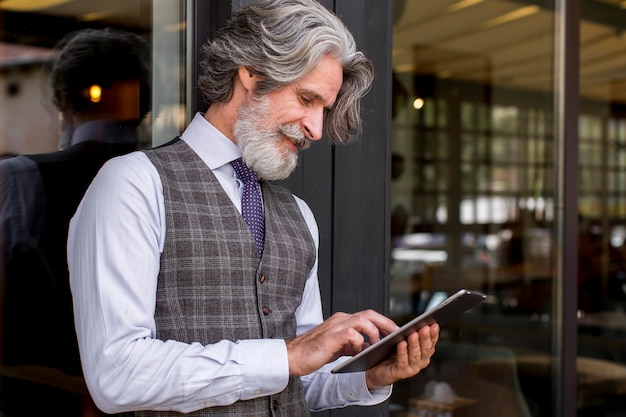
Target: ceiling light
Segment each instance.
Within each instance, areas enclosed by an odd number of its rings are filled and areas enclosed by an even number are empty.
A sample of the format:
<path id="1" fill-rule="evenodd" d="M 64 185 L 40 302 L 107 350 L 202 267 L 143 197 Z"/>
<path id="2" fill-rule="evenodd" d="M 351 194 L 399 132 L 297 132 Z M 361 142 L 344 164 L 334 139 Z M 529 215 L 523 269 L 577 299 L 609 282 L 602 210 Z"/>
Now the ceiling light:
<path id="1" fill-rule="evenodd" d="M 420 98 L 416 98 L 413 103 L 413 105 L 414 109 L 418 110 L 422 108 L 424 105 L 425 104 L 424 99 Z"/>
<path id="2" fill-rule="evenodd" d="M 539 6 L 534 5 L 532 6 L 523 7 L 514 11 L 492 19 L 487 21 L 483 24 L 483 28 L 489 28 L 493 27 L 514 21 L 537 13 L 541 10 Z"/>
<path id="3" fill-rule="evenodd" d="M 95 84 L 89 88 L 89 98 L 91 102 L 96 103 L 100 102 L 101 101 L 102 93 L 102 89 L 99 85 Z"/>
<path id="4" fill-rule="evenodd" d="M 101 20 L 111 16 L 116 15 L 112 12 L 108 11 L 102 11 L 100 12 L 93 12 L 84 14 L 79 16 L 79 20 L 86 22 Z"/>
<path id="5" fill-rule="evenodd" d="M 484 2 L 484 0 L 462 0 L 449 6 L 445 9 L 445 13 L 453 13 L 480 3 Z"/>
<path id="6" fill-rule="evenodd" d="M 2 0 L 0 3 L 0 9 L 12 11 L 23 12 L 35 11 L 42 10 L 68 2 L 69 0 Z"/>

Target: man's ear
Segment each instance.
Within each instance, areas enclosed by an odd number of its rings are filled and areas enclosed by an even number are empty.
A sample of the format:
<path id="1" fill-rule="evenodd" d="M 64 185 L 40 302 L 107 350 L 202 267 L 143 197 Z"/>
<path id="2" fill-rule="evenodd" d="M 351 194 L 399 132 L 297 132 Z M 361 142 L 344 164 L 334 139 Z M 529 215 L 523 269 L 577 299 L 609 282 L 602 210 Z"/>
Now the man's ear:
<path id="1" fill-rule="evenodd" d="M 242 85 L 248 92 L 252 92 L 255 86 L 257 77 L 246 67 L 242 66 L 238 68 L 238 76 Z"/>

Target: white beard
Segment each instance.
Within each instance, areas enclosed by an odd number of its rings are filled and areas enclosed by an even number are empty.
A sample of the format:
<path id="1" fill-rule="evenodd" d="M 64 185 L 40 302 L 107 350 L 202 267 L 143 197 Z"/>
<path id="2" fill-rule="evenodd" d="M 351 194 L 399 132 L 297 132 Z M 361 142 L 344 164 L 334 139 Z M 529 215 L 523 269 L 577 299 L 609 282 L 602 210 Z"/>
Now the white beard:
<path id="1" fill-rule="evenodd" d="M 239 110 L 238 119 L 234 125 L 234 134 L 238 146 L 242 152 L 243 161 L 256 172 L 259 178 L 267 180 L 281 180 L 287 178 L 296 168 L 298 161 L 298 153 L 291 150 L 283 142 L 286 136 L 296 141 L 300 149 L 307 149 L 310 145 L 310 141 L 306 139 L 301 129 L 295 125 L 278 125 L 266 116 L 271 114 L 269 101 L 265 96 L 250 102 Z"/>

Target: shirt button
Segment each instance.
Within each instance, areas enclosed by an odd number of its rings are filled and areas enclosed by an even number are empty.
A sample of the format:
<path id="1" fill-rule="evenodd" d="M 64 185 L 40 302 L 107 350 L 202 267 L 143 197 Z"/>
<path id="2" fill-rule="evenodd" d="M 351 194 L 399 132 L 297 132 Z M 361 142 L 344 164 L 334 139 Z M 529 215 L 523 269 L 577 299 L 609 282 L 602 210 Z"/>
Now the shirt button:
<path id="1" fill-rule="evenodd" d="M 271 311 L 267 306 L 264 306 L 262 310 L 264 315 L 269 315 Z"/>
<path id="2" fill-rule="evenodd" d="M 261 390 L 256 390 L 255 393 L 255 395 L 261 395 Z"/>
<path id="3" fill-rule="evenodd" d="M 260 283 L 264 283 L 266 280 L 265 276 L 262 274 L 259 278 Z"/>

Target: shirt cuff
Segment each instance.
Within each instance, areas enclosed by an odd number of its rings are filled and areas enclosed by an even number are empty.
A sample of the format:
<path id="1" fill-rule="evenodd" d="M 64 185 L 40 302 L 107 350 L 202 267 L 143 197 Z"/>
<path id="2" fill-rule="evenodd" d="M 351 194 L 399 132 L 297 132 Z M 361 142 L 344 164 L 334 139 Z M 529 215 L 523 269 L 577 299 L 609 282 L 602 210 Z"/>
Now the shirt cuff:
<path id="1" fill-rule="evenodd" d="M 369 406 L 379 404 L 387 400 L 391 395 L 393 386 L 391 385 L 371 390 L 368 389 L 366 383 L 365 372 L 359 372 L 344 374 L 344 378 L 340 379 L 340 389 L 344 394 L 346 403 L 350 403 L 352 405 Z"/>
<path id="2" fill-rule="evenodd" d="M 241 400 L 246 400 L 275 394 L 284 390 L 287 386 L 289 379 L 289 368 L 286 344 L 283 339 L 264 339 L 260 340 L 245 340 L 237 342 L 241 347 L 244 383 Z"/>

